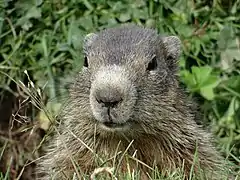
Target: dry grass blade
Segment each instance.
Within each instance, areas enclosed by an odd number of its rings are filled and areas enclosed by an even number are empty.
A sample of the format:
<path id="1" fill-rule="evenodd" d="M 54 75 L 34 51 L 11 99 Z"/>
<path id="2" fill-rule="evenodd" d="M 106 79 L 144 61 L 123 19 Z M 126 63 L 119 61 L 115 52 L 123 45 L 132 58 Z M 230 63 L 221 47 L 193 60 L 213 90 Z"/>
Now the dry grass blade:
<path id="1" fill-rule="evenodd" d="M 99 168 L 96 168 L 93 172 L 90 177 L 91 180 L 95 180 L 97 175 L 101 174 L 102 173 L 106 173 L 110 175 L 112 179 L 113 179 L 117 180 L 116 176 L 115 178 L 113 171 L 114 173 L 114 168 L 112 167 L 103 167 Z"/>

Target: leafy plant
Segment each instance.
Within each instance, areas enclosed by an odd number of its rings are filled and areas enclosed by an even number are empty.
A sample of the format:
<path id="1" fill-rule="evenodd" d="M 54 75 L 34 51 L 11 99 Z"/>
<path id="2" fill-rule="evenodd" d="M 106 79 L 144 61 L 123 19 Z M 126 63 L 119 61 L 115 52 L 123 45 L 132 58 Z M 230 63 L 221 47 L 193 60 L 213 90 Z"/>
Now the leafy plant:
<path id="1" fill-rule="evenodd" d="M 220 83 L 219 78 L 215 75 L 211 74 L 213 69 L 209 66 L 204 66 L 198 67 L 194 66 L 191 68 L 192 74 L 190 71 L 186 70 L 182 71 L 182 78 L 184 82 L 187 86 L 190 91 L 199 93 L 205 98 L 208 100 L 213 100 L 214 98 L 214 88 Z"/>

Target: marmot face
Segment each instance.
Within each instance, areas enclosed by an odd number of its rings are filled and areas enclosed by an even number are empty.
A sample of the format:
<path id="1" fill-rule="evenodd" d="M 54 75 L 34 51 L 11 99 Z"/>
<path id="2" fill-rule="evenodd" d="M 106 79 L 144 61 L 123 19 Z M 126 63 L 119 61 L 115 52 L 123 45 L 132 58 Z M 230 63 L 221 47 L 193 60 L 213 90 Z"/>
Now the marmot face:
<path id="1" fill-rule="evenodd" d="M 86 37 L 84 47 L 85 57 L 83 70 L 82 74 L 87 75 L 91 85 L 89 98 L 91 110 L 96 123 L 101 128 L 107 131 L 123 132 L 126 131 L 146 131 L 145 125 L 151 129 L 151 119 L 160 119 L 155 117 L 159 114 L 157 105 L 161 105 L 160 100 L 166 101 L 169 84 L 173 84 L 173 75 L 175 74 L 172 61 L 177 60 L 179 53 L 179 39 L 176 37 L 160 37 L 155 31 L 134 26 L 129 26 L 126 28 L 109 29 L 96 34 L 92 34 Z M 171 60 L 166 61 L 170 56 Z M 152 122 L 155 126 L 157 122 Z M 163 100 L 160 96 L 164 96 Z M 157 101 L 156 103 L 152 101 Z"/>

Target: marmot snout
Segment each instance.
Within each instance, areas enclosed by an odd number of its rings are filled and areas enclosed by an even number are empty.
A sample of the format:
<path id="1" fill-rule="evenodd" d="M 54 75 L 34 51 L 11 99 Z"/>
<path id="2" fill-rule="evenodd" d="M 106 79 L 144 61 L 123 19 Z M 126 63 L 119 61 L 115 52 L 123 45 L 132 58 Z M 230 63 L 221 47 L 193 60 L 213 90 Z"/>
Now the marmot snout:
<path id="1" fill-rule="evenodd" d="M 91 109 L 95 118 L 102 127 L 115 129 L 121 129 L 126 128 L 130 125 L 128 121 L 133 111 L 133 107 L 136 102 L 136 89 L 130 79 L 124 71 L 124 67 L 119 67 L 115 65 L 111 65 L 113 66 L 109 66 L 102 68 L 97 72 L 91 86 L 90 93 L 90 99 Z"/>

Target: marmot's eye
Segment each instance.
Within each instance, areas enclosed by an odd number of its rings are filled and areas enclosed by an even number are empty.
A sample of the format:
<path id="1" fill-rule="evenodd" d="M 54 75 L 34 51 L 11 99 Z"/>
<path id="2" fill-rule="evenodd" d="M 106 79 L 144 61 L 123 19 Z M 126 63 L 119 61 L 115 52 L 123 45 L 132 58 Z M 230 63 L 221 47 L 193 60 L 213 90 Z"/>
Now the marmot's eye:
<path id="1" fill-rule="evenodd" d="M 147 69 L 149 71 L 155 70 L 157 67 L 157 60 L 156 56 L 154 57 L 153 58 L 149 63 Z"/>
<path id="2" fill-rule="evenodd" d="M 85 55 L 84 60 L 83 66 L 85 67 L 88 67 L 88 59 Z"/>

